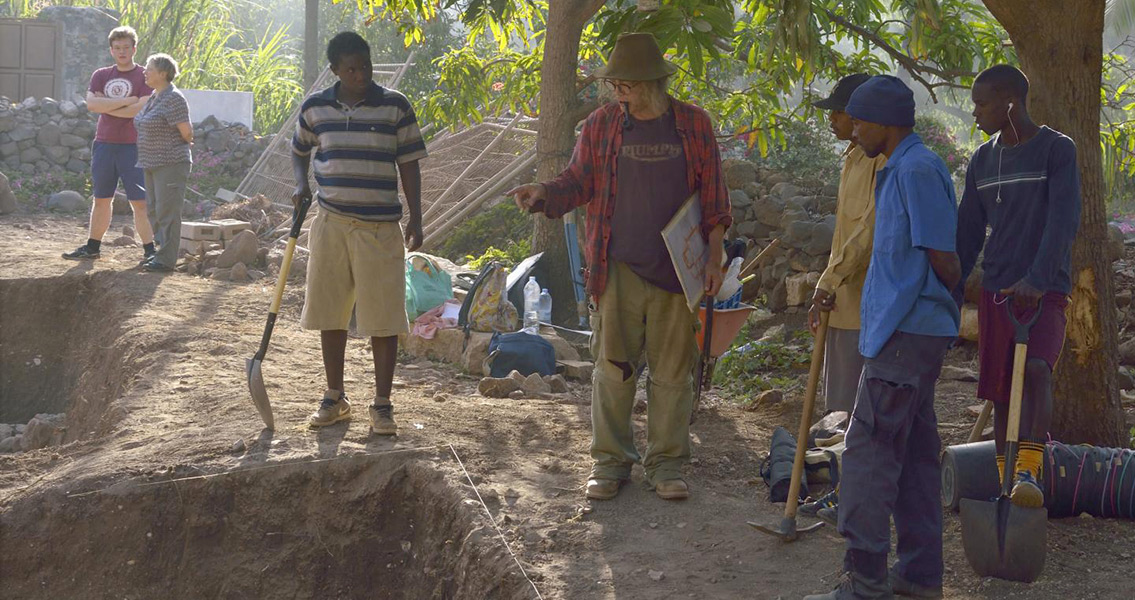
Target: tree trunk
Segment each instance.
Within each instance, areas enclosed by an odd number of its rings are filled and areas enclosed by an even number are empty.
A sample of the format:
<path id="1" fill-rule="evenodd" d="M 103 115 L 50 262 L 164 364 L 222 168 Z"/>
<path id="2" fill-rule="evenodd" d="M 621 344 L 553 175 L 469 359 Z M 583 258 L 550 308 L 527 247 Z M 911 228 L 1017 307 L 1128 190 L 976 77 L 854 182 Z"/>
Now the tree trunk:
<path id="1" fill-rule="evenodd" d="M 1089 443 L 1106 446 L 1125 446 L 1124 417 L 1118 394 L 1117 359 L 1118 334 L 1111 265 L 1107 258 L 1107 219 L 1102 177 L 1099 130 L 1103 32 L 1105 0 L 1080 0 L 1072 11 L 1064 0 L 983 0 L 1013 41 L 1021 66 L 1030 81 L 1029 112 L 1035 120 L 1070 136 L 1076 142 L 1081 181 L 1082 221 L 1072 251 L 1071 279 L 1072 283 L 1065 345 L 1055 373 L 1055 403 L 1052 427 L 1052 437 L 1068 443 Z"/>
<path id="2" fill-rule="evenodd" d="M 319 0 L 305 0 L 304 41 L 303 57 L 304 61 L 303 77 L 305 94 L 315 82 L 320 72 L 319 27 L 318 23 L 319 11 Z"/>
<path id="3" fill-rule="evenodd" d="M 576 92 L 579 45 L 583 26 L 601 6 L 601 0 L 557 0 L 549 3 L 544 52 L 541 68 L 539 123 L 537 139 L 537 181 L 546 181 L 558 175 L 568 163 L 575 143 L 575 110 L 579 103 Z M 534 215 L 533 252 L 544 252 L 539 271 L 547 281 L 542 281 L 553 297 L 553 321 L 575 326 L 577 313 L 571 272 L 566 250 L 562 219 L 549 219 L 541 215 Z"/>

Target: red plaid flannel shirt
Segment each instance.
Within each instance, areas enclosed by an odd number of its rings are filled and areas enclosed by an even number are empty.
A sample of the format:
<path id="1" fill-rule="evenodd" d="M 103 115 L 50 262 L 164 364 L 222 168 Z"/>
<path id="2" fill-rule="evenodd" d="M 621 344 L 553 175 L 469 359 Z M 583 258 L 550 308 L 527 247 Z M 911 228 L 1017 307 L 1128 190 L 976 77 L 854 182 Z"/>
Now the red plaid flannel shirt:
<path id="1" fill-rule="evenodd" d="M 586 238 L 585 257 L 588 266 L 585 270 L 586 289 L 589 296 L 598 299 L 605 289 L 608 270 L 608 248 L 617 189 L 617 167 L 623 132 L 623 113 L 620 104 L 612 102 L 601 107 L 589 115 L 583 127 L 568 167 L 556 178 L 545 183 L 546 198 L 532 207 L 532 212 L 542 212 L 550 218 L 559 218 L 576 207 L 586 204 Z M 689 188 L 698 192 L 702 210 L 702 234 L 707 238 L 710 231 L 719 224 L 727 228 L 732 224 L 731 207 L 723 175 L 719 150 L 710 118 L 704 109 L 671 98 L 677 130 L 685 153 Z"/>

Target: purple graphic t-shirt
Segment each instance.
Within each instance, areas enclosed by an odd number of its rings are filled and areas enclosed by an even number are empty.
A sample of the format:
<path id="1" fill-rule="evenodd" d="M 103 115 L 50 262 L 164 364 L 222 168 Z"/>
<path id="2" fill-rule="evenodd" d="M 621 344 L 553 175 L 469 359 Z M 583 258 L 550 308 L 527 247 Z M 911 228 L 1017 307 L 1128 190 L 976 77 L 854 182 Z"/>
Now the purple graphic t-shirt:
<path id="1" fill-rule="evenodd" d="M 114 65 L 96 70 L 90 79 L 89 91 L 110 98 L 143 97 L 152 94 L 152 89 L 145 84 L 143 67 L 136 64 L 131 71 L 121 71 Z M 132 118 L 119 117 L 100 113 L 97 125 L 95 141 L 125 144 L 136 144 L 137 137 Z"/>

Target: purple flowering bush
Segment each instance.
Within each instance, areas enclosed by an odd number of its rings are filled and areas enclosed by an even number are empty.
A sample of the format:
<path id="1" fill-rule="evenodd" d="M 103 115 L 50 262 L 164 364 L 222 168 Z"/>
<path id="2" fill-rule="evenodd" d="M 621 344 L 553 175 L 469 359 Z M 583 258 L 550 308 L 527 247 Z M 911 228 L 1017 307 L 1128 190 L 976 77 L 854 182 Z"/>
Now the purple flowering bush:
<path id="1" fill-rule="evenodd" d="M 965 171 L 970 158 L 971 152 L 960 144 L 957 138 L 946 123 L 930 115 L 918 115 L 916 119 L 915 132 L 919 134 L 924 144 L 942 158 L 953 178 L 964 180 Z"/>
<path id="2" fill-rule="evenodd" d="M 42 173 L 31 175 L 19 173 L 13 173 L 9 178 L 9 184 L 17 200 L 34 211 L 46 210 L 46 204 L 51 195 L 57 192 L 65 190 L 73 190 L 85 196 L 89 196 L 91 192 L 89 175 L 85 173 L 59 172 L 61 173 Z"/>

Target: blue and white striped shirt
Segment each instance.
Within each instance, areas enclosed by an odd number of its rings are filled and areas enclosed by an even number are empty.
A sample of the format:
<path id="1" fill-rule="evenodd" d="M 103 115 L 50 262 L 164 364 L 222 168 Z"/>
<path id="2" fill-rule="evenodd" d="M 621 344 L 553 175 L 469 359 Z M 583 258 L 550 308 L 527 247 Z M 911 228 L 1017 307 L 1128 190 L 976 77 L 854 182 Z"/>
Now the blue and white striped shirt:
<path id="1" fill-rule="evenodd" d="M 365 99 L 349 107 L 338 100 L 339 83 L 307 98 L 303 103 L 292 142 L 293 153 L 306 157 L 315 149 L 314 172 L 318 188 L 317 196 L 321 208 L 331 213 L 367 221 L 398 221 L 403 213 L 397 190 L 398 180 L 397 165 L 419 160 L 428 156 L 413 109 L 404 95 L 394 90 L 386 89 L 372 82 Z"/>

